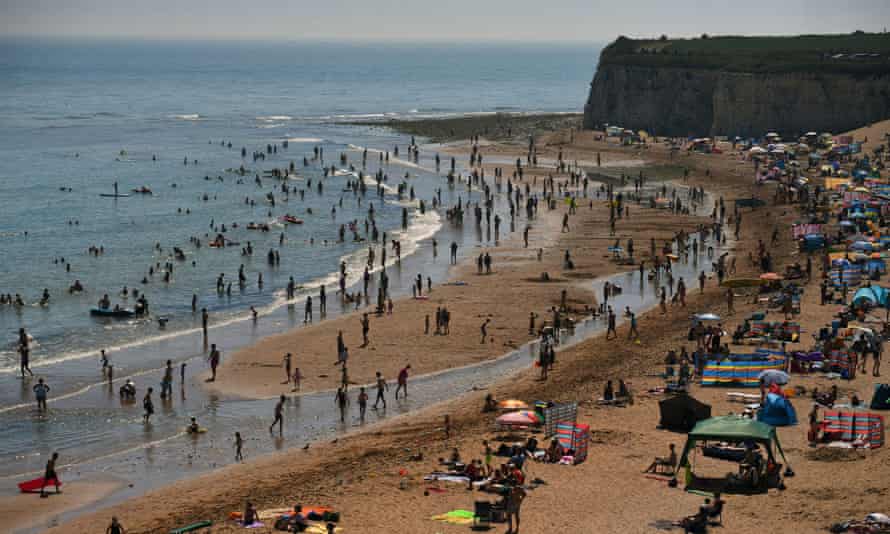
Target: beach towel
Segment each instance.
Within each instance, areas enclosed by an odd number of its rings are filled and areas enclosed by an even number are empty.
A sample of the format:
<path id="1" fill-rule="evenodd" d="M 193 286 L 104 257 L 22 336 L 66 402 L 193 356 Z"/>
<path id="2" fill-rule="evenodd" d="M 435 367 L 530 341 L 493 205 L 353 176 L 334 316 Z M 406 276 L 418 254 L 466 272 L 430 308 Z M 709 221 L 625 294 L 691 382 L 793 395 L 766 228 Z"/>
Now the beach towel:
<path id="1" fill-rule="evenodd" d="M 442 514 L 436 515 L 431 517 L 432 520 L 444 522 L 457 525 L 472 525 L 474 520 L 475 514 L 471 511 L 459 509 Z"/>

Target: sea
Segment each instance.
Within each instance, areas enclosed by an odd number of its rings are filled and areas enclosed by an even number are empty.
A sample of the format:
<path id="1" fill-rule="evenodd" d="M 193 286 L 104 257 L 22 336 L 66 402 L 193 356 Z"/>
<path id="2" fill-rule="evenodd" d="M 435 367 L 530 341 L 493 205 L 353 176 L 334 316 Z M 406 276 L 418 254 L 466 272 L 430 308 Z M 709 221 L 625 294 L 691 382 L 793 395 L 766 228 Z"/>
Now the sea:
<path id="1" fill-rule="evenodd" d="M 462 254 L 471 254 L 481 239 L 470 229 L 449 228 L 442 208 L 434 209 L 431 200 L 440 194 L 442 207 L 478 199 L 479 192 L 446 187 L 447 157 L 438 172 L 432 159 L 441 147 L 419 138 L 420 156 L 416 161 L 407 154 L 411 138 L 370 122 L 501 113 L 564 113 L 582 110 L 601 44 L 480 44 L 277 42 L 220 42 L 0 38 L 0 293 L 21 296 L 25 306 L 0 305 L 0 494 L 40 469 L 50 453 L 58 450 L 69 473 L 102 473 L 141 481 L 128 494 L 226 462 L 232 428 L 260 430 L 271 411 L 270 401 L 222 398 L 204 393 L 197 383 L 206 353 L 192 299 L 210 314 L 210 338 L 227 353 L 302 323 L 302 305 L 288 307 L 284 293 L 289 277 L 295 279 L 298 300 L 326 285 L 333 295 L 343 265 L 350 285 L 360 280 L 369 246 L 376 249 L 378 267 L 382 244 L 339 238 L 339 228 L 354 222 L 361 236 L 371 203 L 378 229 L 402 244 L 402 262 L 396 267 L 390 250 L 388 265 L 393 292 L 405 294 L 417 272 L 439 281 L 448 275 L 444 243 L 459 242 Z M 163 405 L 150 428 L 141 424 L 141 406 L 120 404 L 116 391 L 126 379 L 154 387 L 166 359 L 188 364 L 188 384 L 170 405 Z M 303 423 L 286 427 L 286 443 L 248 442 L 255 454 L 307 442 L 338 426 L 319 418 L 310 395 L 289 403 L 288 412 Z M 17 342 L 20 327 L 32 335 L 31 368 L 51 386 L 48 414 L 37 413 L 31 389 L 37 378 L 20 378 Z M 133 289 L 147 298 L 151 313 L 146 317 L 107 319 L 89 314 L 103 295 L 124 309 L 134 306 Z M 221 429 L 197 443 L 184 439 L 182 428 L 190 415 Z M 372 177 L 362 202 L 349 188 L 362 174 L 373 177 L 379 171 L 387 176 L 379 191 Z M 98 352 L 104 348 L 115 371 L 111 383 L 102 372 Z M 213 248 L 206 244 L 220 232 L 233 246 Z M 270 266 L 266 254 L 276 250 L 281 263 Z M 284 223 L 285 213 L 303 220 L 301 225 Z M 220 274 L 232 291 L 216 291 Z M 271 169 L 289 169 L 284 178 L 269 176 Z M 249 222 L 268 226 L 269 232 L 247 229 Z M 432 255 L 432 240 L 439 240 L 441 254 Z M 330 412 L 328 396 L 315 400 Z M 238 269 L 243 269 L 247 282 L 238 285 Z M 438 399 L 454 393 L 444 385 Z M 84 291 L 68 291 L 77 280 Z M 144 186 L 153 194 L 133 193 Z"/>

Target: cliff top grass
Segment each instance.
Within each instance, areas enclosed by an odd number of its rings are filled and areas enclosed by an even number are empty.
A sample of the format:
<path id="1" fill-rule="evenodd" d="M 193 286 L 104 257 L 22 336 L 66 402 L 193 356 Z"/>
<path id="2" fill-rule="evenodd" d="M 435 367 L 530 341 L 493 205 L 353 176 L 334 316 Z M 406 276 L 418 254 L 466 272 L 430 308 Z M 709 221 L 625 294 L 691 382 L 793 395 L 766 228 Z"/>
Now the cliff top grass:
<path id="1" fill-rule="evenodd" d="M 657 39 L 632 39 L 622 36 L 603 50 L 599 64 L 631 65 L 652 67 L 702 69 L 757 73 L 833 73 L 863 76 L 890 74 L 890 33 L 872 33 L 856 32 L 851 34 L 786 36 L 703 36 L 692 39 L 671 39 L 665 36 Z"/>

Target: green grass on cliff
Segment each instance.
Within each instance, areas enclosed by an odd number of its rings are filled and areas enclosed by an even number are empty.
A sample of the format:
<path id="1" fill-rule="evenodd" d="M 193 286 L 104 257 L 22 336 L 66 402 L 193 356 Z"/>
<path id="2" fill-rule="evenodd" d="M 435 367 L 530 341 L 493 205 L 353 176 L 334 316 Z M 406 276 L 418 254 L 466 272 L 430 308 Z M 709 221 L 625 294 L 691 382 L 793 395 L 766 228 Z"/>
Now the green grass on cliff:
<path id="1" fill-rule="evenodd" d="M 690 39 L 664 39 L 645 40 L 620 37 L 603 50 L 600 63 L 675 68 L 692 68 L 741 72 L 766 73 L 797 72 L 849 74 L 859 76 L 890 74 L 890 34 L 858 33 L 851 34 L 753 37 L 725 36 Z"/>

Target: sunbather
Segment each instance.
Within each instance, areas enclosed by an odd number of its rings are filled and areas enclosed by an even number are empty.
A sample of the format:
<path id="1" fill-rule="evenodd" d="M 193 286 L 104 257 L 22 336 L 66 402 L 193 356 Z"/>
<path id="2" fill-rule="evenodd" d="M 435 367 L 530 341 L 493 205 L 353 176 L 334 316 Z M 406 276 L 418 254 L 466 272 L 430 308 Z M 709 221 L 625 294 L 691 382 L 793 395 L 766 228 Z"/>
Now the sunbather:
<path id="1" fill-rule="evenodd" d="M 674 473 L 676 462 L 677 464 L 677 457 L 675 449 L 675 446 L 672 442 L 669 446 L 669 457 L 657 457 L 643 473 L 657 473 L 659 467 L 665 467 L 670 474 Z"/>

